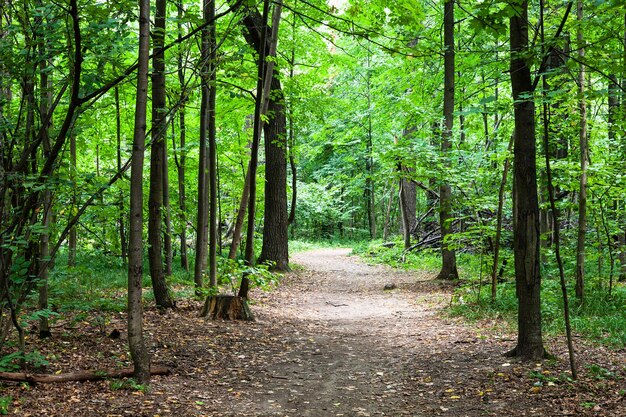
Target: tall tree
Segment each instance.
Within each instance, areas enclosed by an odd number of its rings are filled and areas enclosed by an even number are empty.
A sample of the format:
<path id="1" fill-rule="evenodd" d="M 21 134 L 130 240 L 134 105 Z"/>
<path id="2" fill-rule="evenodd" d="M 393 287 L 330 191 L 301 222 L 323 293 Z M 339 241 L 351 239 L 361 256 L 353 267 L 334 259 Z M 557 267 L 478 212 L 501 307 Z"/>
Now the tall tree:
<path id="1" fill-rule="evenodd" d="M 134 375 L 137 381 L 142 384 L 148 383 L 150 379 L 150 358 L 144 338 L 143 327 L 142 287 L 143 265 L 143 169 L 145 145 L 147 109 L 148 72 L 150 48 L 150 0 L 139 0 L 139 44 L 137 78 L 137 87 L 135 111 L 130 191 L 130 220 L 129 243 L 128 282 L 128 337 L 130 351 L 134 366 Z"/>
<path id="2" fill-rule="evenodd" d="M 202 31 L 201 38 L 201 69 L 200 73 L 201 81 L 200 129 L 199 140 L 198 190 L 198 203 L 196 229 L 195 259 L 194 268 L 194 280 L 196 288 L 201 288 L 204 284 L 203 275 L 207 265 L 209 230 L 209 209 L 208 205 L 209 191 L 209 160 L 208 139 L 210 111 L 210 97 L 211 93 L 210 78 L 210 61 L 211 51 L 209 27 L 205 26 Z M 203 15 L 208 14 L 208 0 L 203 0 Z"/>
<path id="3" fill-rule="evenodd" d="M 265 98 L 267 109 L 264 113 L 267 117 L 267 122 L 263 123 L 265 158 L 265 210 L 263 230 L 263 242 L 259 262 L 271 261 L 277 271 L 285 271 L 289 270 L 288 257 L 288 222 L 287 199 L 287 164 L 286 154 L 287 142 L 286 119 L 283 90 L 278 76 L 278 71 L 273 68 L 273 61 L 262 61 L 258 64 L 265 66 L 267 75 L 265 81 L 269 92 Z M 262 48 L 275 50 L 278 37 L 278 28 L 280 20 L 281 3 L 277 2 L 272 17 L 272 27 L 265 28 L 272 35 L 264 40 L 261 35 L 264 25 L 262 17 L 256 8 L 247 8 L 243 21 L 245 28 L 244 35 L 248 43 L 259 55 Z"/>
<path id="4" fill-rule="evenodd" d="M 455 60 L 454 27 L 454 0 L 444 0 L 444 118 L 444 127 L 442 134 L 441 149 L 445 158 L 451 148 L 452 131 L 454 120 L 455 94 Z M 440 186 L 440 220 L 442 247 L 442 267 L 437 277 L 439 279 L 458 279 L 455 250 L 451 249 L 449 240 L 452 233 L 452 196 L 450 184 L 444 181 Z"/>
<path id="5" fill-rule="evenodd" d="M 585 67 L 584 63 L 585 53 L 585 42 L 582 24 L 584 15 L 583 4 L 583 0 L 577 0 L 577 16 L 578 22 L 577 35 L 579 67 L 578 80 L 579 110 L 580 121 L 579 130 L 579 137 L 580 159 L 581 172 L 579 180 L 578 223 L 578 230 L 576 256 L 576 283 L 575 290 L 577 298 L 582 302 L 584 295 L 585 269 L 585 245 L 587 225 L 587 183 L 589 156 L 587 126 L 587 111 L 585 95 Z"/>
<path id="6" fill-rule="evenodd" d="M 214 288 L 217 284 L 217 258 L 218 230 L 217 226 L 218 204 L 217 155 L 216 130 L 216 80 L 217 48 L 215 14 L 215 0 L 204 0 L 204 4 L 205 22 L 210 23 L 208 33 L 209 60 L 207 64 L 209 75 L 209 79 L 208 116 L 208 155 L 209 201 L 209 235 L 208 239 L 209 257 L 208 268 L 209 266 L 209 285 Z"/>
<path id="7" fill-rule="evenodd" d="M 148 206 L 149 219 L 148 224 L 148 239 L 149 243 L 148 252 L 150 272 L 156 305 L 162 308 L 173 308 L 175 304 L 167 286 L 163 267 L 162 222 L 164 194 L 164 158 L 165 154 L 166 120 L 165 59 L 163 50 L 166 26 L 166 0 L 156 0 L 156 9 L 155 22 L 152 36 L 154 45 L 152 81 L 152 142 L 150 162 L 150 186 Z"/>
<path id="8" fill-rule="evenodd" d="M 516 286 L 518 301 L 518 331 L 517 346 L 507 354 L 525 359 L 542 359 L 545 354 L 542 337 L 541 320 L 541 285 L 539 243 L 539 215 L 536 160 L 535 117 L 535 105 L 532 96 L 533 87 L 530 69 L 527 61 L 530 55 L 528 40 L 528 0 L 522 0 L 519 7 L 510 19 L 510 46 L 511 52 L 510 69 L 515 121 L 513 175 L 513 231 Z"/>

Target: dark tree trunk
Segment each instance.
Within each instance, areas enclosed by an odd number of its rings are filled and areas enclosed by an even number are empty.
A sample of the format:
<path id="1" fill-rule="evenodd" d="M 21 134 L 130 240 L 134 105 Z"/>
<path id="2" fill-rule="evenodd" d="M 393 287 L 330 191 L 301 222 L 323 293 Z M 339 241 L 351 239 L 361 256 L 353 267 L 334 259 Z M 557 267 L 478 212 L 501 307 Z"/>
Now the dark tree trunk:
<path id="1" fill-rule="evenodd" d="M 210 98 L 210 69 L 209 64 L 211 52 L 210 51 L 210 37 L 209 33 L 210 29 L 207 27 L 202 30 L 201 53 L 201 60 L 203 64 L 201 71 L 201 77 L 202 83 L 201 94 L 199 147 L 198 186 L 198 204 L 196 228 L 197 237 L 196 235 L 194 274 L 194 280 L 196 288 L 200 288 L 204 286 L 203 275 L 207 267 L 209 228 L 209 209 L 208 205 L 209 191 L 209 161 L 208 142 Z M 203 3 L 203 11 L 207 3 Z"/>
<path id="2" fill-rule="evenodd" d="M 536 168 L 535 112 L 534 100 L 527 95 L 532 95 L 532 85 L 530 69 L 526 61 L 528 52 L 528 2 L 524 0 L 521 4 L 520 12 L 510 18 L 511 78 L 515 120 L 513 191 L 514 249 L 516 284 L 518 302 L 518 334 L 517 345 L 509 354 L 529 360 L 543 358 L 545 354 L 542 337 L 541 320 L 541 306 L 540 291 L 541 287 L 539 241 L 539 213 Z"/>
<path id="3" fill-rule="evenodd" d="M 209 281 L 209 285 L 213 287 L 217 286 L 217 238 L 218 230 L 217 226 L 218 204 L 217 198 L 218 192 L 217 169 L 216 121 L 216 65 L 217 57 L 216 52 L 217 46 L 215 24 L 213 21 L 215 16 L 215 0 L 204 0 L 204 10 L 205 20 L 213 22 L 209 27 L 208 35 L 209 37 L 208 43 L 210 49 L 208 66 L 210 87 L 208 101 L 208 168 L 210 195 L 209 196 L 209 236 L 208 240 L 209 256 L 208 269 Z"/>
<path id="4" fill-rule="evenodd" d="M 265 171 L 265 212 L 263 232 L 263 243 L 258 262 L 272 261 L 274 270 L 285 271 L 289 270 L 288 244 L 288 220 L 286 187 L 287 175 L 286 156 L 285 152 L 287 143 L 286 121 L 284 103 L 284 98 L 280 81 L 274 75 L 273 66 L 263 60 L 259 65 L 263 65 L 267 73 L 266 77 L 271 77 L 270 91 L 265 99 L 267 103 L 267 112 L 263 112 L 269 116 L 264 128 L 266 162 Z M 248 9 L 243 21 L 246 28 L 244 35 L 248 43 L 261 56 L 261 48 L 269 51 L 271 56 L 277 40 L 278 28 L 280 16 L 280 10 L 277 6 L 274 11 L 272 34 L 271 39 L 263 39 L 260 32 L 267 24 L 256 9 Z"/>
<path id="5" fill-rule="evenodd" d="M 266 158 L 265 173 L 265 214 L 263 232 L 263 243 L 261 253 L 258 260 L 260 263 L 268 261 L 273 263 L 273 268 L 280 271 L 289 271 L 288 238 L 288 219 L 286 182 L 287 178 L 286 153 L 286 125 L 284 103 L 280 81 L 274 77 L 272 81 L 272 89 L 267 113 L 274 116 L 264 125 L 265 151 Z"/>
<path id="6" fill-rule="evenodd" d="M 163 168 L 163 173 L 162 177 L 163 181 L 163 219 L 164 223 L 163 238 L 164 271 L 166 276 L 172 276 L 172 270 L 173 255 L 172 240 L 171 209 L 170 203 L 169 184 L 169 173 L 168 148 L 166 138 L 164 134 L 163 141 L 163 154 L 162 158 Z M 164 132 L 167 130 L 164 126 Z"/>
<path id="7" fill-rule="evenodd" d="M 452 131 L 454 119 L 454 93 L 455 74 L 454 29 L 454 0 L 446 0 L 444 4 L 444 45 L 445 49 L 444 58 L 444 128 L 442 134 L 442 140 L 441 147 L 444 158 L 451 148 Z M 451 186 L 444 182 L 440 187 L 440 220 L 442 247 L 442 268 L 436 279 L 458 279 L 458 273 L 456 263 L 456 255 L 454 249 L 451 249 L 448 241 L 452 233 L 452 197 Z"/>
<path id="8" fill-rule="evenodd" d="M 587 175 L 589 155 L 587 132 L 587 112 L 585 96 L 585 65 L 581 63 L 584 62 L 585 54 L 584 39 L 583 30 L 581 26 L 583 18 L 583 4 L 581 0 L 577 1 L 577 18 L 579 25 L 577 31 L 577 40 L 578 58 L 580 59 L 578 79 L 579 109 L 580 120 L 579 131 L 579 141 L 581 172 L 579 180 L 578 217 L 578 228 L 576 258 L 576 281 L 575 290 L 577 299 L 582 302 L 584 298 L 585 269 L 585 246 L 587 226 Z"/>
<path id="9" fill-rule="evenodd" d="M 128 334 L 129 346 L 134 368 L 134 375 L 137 381 L 142 384 L 148 383 L 150 379 L 150 359 L 143 335 L 142 280 L 143 246 L 142 232 L 143 228 L 143 169 L 145 145 L 148 78 L 148 68 L 150 48 L 150 4 L 149 0 L 140 0 L 139 29 L 139 50 L 136 105 L 135 112 L 133 146 L 131 168 L 130 199 L 129 261 L 128 266 Z"/>
<path id="10" fill-rule="evenodd" d="M 156 5 L 155 27 L 152 35 L 154 42 L 154 48 L 156 52 L 153 57 L 152 90 L 152 140 L 150 166 L 150 188 L 148 206 L 149 219 L 148 226 L 148 239 L 149 243 L 148 252 L 151 278 L 156 305 L 161 308 L 174 308 L 174 303 L 166 283 L 163 265 L 162 236 L 162 218 L 164 173 L 164 164 L 163 159 L 165 152 L 166 121 L 165 116 L 166 107 L 165 70 L 164 53 L 159 51 L 164 46 L 166 6 L 166 0 L 157 0 Z"/>
<path id="11" fill-rule="evenodd" d="M 186 140 L 185 105 L 186 101 L 183 53 L 178 54 L 178 66 L 177 73 L 181 94 L 179 110 L 179 130 L 180 142 L 179 146 L 180 152 L 180 157 L 177 156 L 178 152 L 174 151 L 174 158 L 177 169 L 179 200 L 178 198 L 180 213 L 179 212 L 180 229 L 180 256 L 181 266 L 185 271 L 189 271 L 189 266 L 187 244 L 187 236 L 186 232 L 187 228 L 186 207 L 185 173 L 186 161 L 186 152 L 185 148 Z M 178 26 L 178 33 L 179 37 L 183 37 L 183 28 L 182 24 L 183 12 L 183 7 L 182 0 L 178 0 L 177 6 Z"/>

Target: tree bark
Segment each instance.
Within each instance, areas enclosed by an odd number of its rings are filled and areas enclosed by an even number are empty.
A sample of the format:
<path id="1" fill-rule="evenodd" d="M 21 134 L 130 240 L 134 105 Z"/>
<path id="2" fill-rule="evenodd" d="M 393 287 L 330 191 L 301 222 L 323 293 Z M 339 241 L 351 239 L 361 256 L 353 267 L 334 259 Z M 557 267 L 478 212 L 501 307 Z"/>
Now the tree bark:
<path id="1" fill-rule="evenodd" d="M 180 212 L 179 214 L 180 228 L 180 254 L 181 268 L 188 272 L 189 268 L 187 241 L 186 195 L 185 184 L 186 150 L 185 148 L 186 140 L 186 129 L 185 116 L 186 102 L 184 65 L 183 58 L 182 51 L 178 56 L 178 67 L 177 72 L 179 84 L 181 92 L 180 103 L 178 112 L 179 116 L 179 140 L 180 158 L 175 150 L 174 154 L 174 158 L 177 169 L 179 198 L 178 200 Z M 179 0 L 177 4 L 178 14 L 178 33 L 179 37 L 183 37 L 183 28 L 182 24 L 183 12 L 182 0 Z"/>
<path id="2" fill-rule="evenodd" d="M 73 216 L 73 211 L 78 207 L 77 186 L 77 160 L 76 139 L 76 135 L 72 132 L 70 135 L 70 178 L 72 185 L 71 210 L 70 216 Z M 75 225 L 73 225 L 69 232 L 68 247 L 68 267 L 73 267 L 76 265 L 77 245 L 77 229 Z"/>
<path id="3" fill-rule="evenodd" d="M 118 197 L 118 225 L 121 256 L 125 266 L 127 263 L 127 251 L 126 226 L 126 218 L 124 212 L 124 192 L 120 189 Z M 119 173 L 122 169 L 122 159 L 121 152 L 122 154 L 121 133 L 121 115 L 119 95 L 119 87 L 115 86 L 114 92 L 116 113 L 116 135 L 117 145 L 116 149 L 117 169 Z M 74 146 L 74 153 L 75 151 L 75 144 Z"/>
<path id="4" fill-rule="evenodd" d="M 217 239 L 218 229 L 217 225 L 218 205 L 217 197 L 218 193 L 217 168 L 216 120 L 216 67 L 217 57 L 216 53 L 217 47 L 215 24 L 214 20 L 215 14 L 215 0 L 204 0 L 204 7 L 205 21 L 212 22 L 208 29 L 209 60 L 208 64 L 209 78 L 208 117 L 208 163 L 209 185 L 210 192 L 209 199 L 209 236 L 208 240 L 209 254 L 208 272 L 209 278 L 209 284 L 212 288 L 217 286 Z"/>
<path id="5" fill-rule="evenodd" d="M 578 228 L 576 258 L 576 281 L 575 290 L 576 296 L 581 303 L 584 299 L 585 265 L 585 245 L 587 226 L 587 177 L 589 154 L 587 132 L 587 112 L 585 96 L 585 65 L 582 63 L 585 57 L 584 36 L 581 25 L 584 15 L 582 0 L 578 0 L 577 5 L 577 18 L 579 25 L 577 31 L 578 57 L 580 61 L 578 79 L 579 109 L 580 120 L 579 133 L 579 141 L 581 172 L 579 180 Z"/>
<path id="6" fill-rule="evenodd" d="M 513 220 L 515 269 L 518 304 L 518 332 L 517 345 L 509 354 L 527 360 L 534 360 L 543 358 L 545 354 L 542 337 L 541 318 L 539 234 L 539 211 L 536 172 L 535 113 L 534 99 L 527 97 L 533 93 L 530 69 L 525 57 L 528 53 L 528 2 L 523 0 L 520 5 L 519 13 L 510 18 L 510 34 L 511 64 L 510 69 L 515 118 L 513 192 Z"/>
<path id="7" fill-rule="evenodd" d="M 17 373 L 11 372 L 0 372 L 0 380 L 15 382 L 40 383 L 82 382 L 87 381 L 95 381 L 113 378 L 126 378 L 134 376 L 134 369 L 128 368 L 122 369 L 112 369 L 100 370 L 78 371 L 74 372 L 50 375 L 46 374 Z M 170 371 L 168 367 L 154 366 L 149 369 L 150 375 L 169 375 Z"/>
<path id="8" fill-rule="evenodd" d="M 133 374 L 139 383 L 146 384 L 150 379 L 150 358 L 144 338 L 143 331 L 142 285 L 143 241 L 142 237 L 143 223 L 143 169 L 145 145 L 148 78 L 148 68 L 150 48 L 150 0 L 139 0 L 139 46 L 137 78 L 137 89 L 134 126 L 133 146 L 131 168 L 130 203 L 129 255 L 128 272 L 128 335 L 130 351 L 134 366 Z"/>
<path id="9" fill-rule="evenodd" d="M 266 160 L 265 171 L 265 211 L 263 231 L 263 243 L 258 262 L 271 262 L 273 270 L 284 271 L 289 271 L 287 194 L 286 190 L 287 176 L 286 155 L 287 137 L 284 98 L 281 83 L 274 73 L 273 61 L 268 62 L 264 59 L 259 62 L 264 68 L 265 77 L 261 91 L 263 92 L 263 114 L 268 116 L 267 123 L 262 122 L 265 140 L 264 144 Z M 279 0 L 274 9 L 272 19 L 272 27 L 263 28 L 268 24 L 263 22 L 262 17 L 256 9 L 248 9 L 243 21 L 246 28 L 244 35 L 248 43 L 261 57 L 261 49 L 265 49 L 270 57 L 275 57 L 282 4 Z M 262 37 L 260 30 L 264 29 L 271 32 L 271 37 Z"/>
<path id="10" fill-rule="evenodd" d="M 150 186 L 148 206 L 149 219 L 148 224 L 148 237 L 149 245 L 148 250 L 150 273 L 156 305 L 161 308 L 173 308 L 175 305 L 165 281 L 165 273 L 163 267 L 162 222 L 164 171 L 164 165 L 166 126 L 165 114 L 166 110 L 165 71 L 164 53 L 161 51 L 164 44 L 166 9 L 166 0 L 156 0 L 156 8 L 155 25 L 152 35 L 154 45 L 152 83 L 152 140 L 150 164 Z"/>
<path id="11" fill-rule="evenodd" d="M 442 134 L 442 140 L 441 147 L 444 157 L 447 155 L 451 147 L 452 130 L 454 121 L 455 79 L 454 24 L 454 0 L 445 0 L 444 7 L 444 46 L 445 48 L 444 59 L 444 128 Z M 451 186 L 444 182 L 440 187 L 440 220 L 442 248 L 442 267 L 436 279 L 458 279 L 458 273 L 456 263 L 456 255 L 454 250 L 450 248 L 449 239 L 452 233 L 452 197 Z"/>

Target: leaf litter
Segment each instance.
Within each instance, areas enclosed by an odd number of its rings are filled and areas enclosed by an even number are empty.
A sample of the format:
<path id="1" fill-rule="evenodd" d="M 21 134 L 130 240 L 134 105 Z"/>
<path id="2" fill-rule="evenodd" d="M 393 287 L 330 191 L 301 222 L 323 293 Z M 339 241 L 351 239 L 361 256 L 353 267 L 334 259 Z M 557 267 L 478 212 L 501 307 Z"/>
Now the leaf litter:
<path id="1" fill-rule="evenodd" d="M 141 391 L 117 381 L 106 381 L 35 385 L 3 383 L 1 395 L 12 398 L 9 415 L 33 416 L 403 416 L 626 416 L 626 353 L 576 339 L 580 374 L 578 382 L 569 378 L 566 350 L 561 338 L 546 341 L 547 349 L 559 359 L 537 363 L 521 363 L 501 356 L 515 342 L 515 335 L 503 333 L 503 326 L 491 322 L 469 324 L 440 315 L 450 297 L 451 288 L 428 275 L 363 264 L 343 249 L 323 249 L 299 254 L 292 260 L 304 267 L 286 276 L 275 292 L 253 292 L 255 322 L 208 321 L 198 317 L 202 302 L 180 301 L 178 309 L 164 313 L 147 308 L 145 328 L 153 363 L 170 367 L 172 375 L 154 377 L 149 390 Z M 99 312 L 69 328 L 54 328 L 54 338 L 42 341 L 31 335 L 27 340 L 29 349 L 40 351 L 51 362 L 42 372 L 51 373 L 130 366 L 124 314 L 107 313 L 105 329 Z M 390 291 L 383 288 L 391 281 L 397 286 Z M 116 329 L 120 337 L 107 337 Z"/>

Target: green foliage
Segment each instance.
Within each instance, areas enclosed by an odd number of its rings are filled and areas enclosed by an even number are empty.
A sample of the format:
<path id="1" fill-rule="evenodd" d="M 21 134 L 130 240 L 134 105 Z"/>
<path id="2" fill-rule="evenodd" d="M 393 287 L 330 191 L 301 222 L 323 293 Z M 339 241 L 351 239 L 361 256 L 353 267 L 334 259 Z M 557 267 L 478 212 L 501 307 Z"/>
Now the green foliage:
<path id="1" fill-rule="evenodd" d="M 110 386 L 111 390 L 117 390 L 134 391 L 146 393 L 149 389 L 149 386 L 147 385 L 137 383 L 135 379 L 131 378 L 126 378 L 122 379 L 115 379 L 110 381 Z"/>
<path id="2" fill-rule="evenodd" d="M 22 364 L 24 364 L 37 368 L 45 366 L 49 364 L 45 357 L 37 350 L 28 353 L 20 352 L 14 352 L 0 357 L 0 372 L 9 372 L 18 370 L 22 368 Z"/>
<path id="3" fill-rule="evenodd" d="M 3 415 L 8 415 L 9 413 L 9 407 L 12 403 L 14 399 L 10 396 L 0 396 L 0 414 Z"/>

